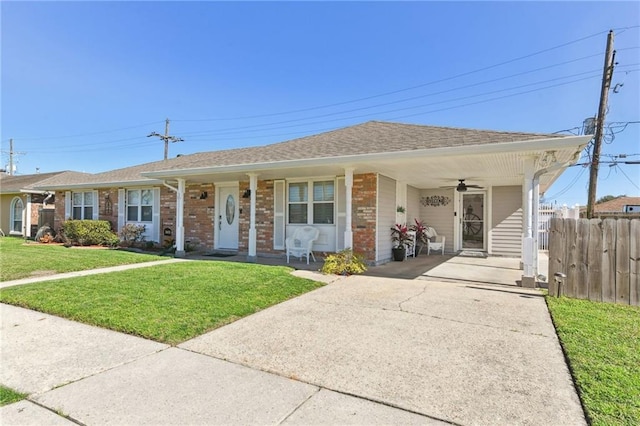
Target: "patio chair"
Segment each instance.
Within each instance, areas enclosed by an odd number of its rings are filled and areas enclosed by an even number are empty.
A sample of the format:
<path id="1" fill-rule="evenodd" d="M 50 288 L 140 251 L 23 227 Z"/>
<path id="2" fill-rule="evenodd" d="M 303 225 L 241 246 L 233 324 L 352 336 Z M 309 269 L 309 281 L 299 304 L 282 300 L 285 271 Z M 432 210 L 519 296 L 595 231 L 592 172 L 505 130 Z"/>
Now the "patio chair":
<path id="1" fill-rule="evenodd" d="M 433 227 L 427 227 L 425 233 L 427 237 L 427 255 L 430 255 L 431 250 L 438 251 L 436 250 L 441 250 L 441 254 L 444 255 L 445 242 L 446 238 L 445 236 L 439 236 L 436 231 Z"/>
<path id="2" fill-rule="evenodd" d="M 309 265 L 309 256 L 313 257 L 314 263 L 316 260 L 313 251 L 313 243 L 319 238 L 319 229 L 309 226 L 305 226 L 296 229 L 291 237 L 290 237 L 285 240 L 285 244 L 287 259 L 287 263 L 289 263 L 290 255 L 293 255 L 299 257 L 301 261 L 303 256 L 306 257 L 307 263 Z"/>
<path id="3" fill-rule="evenodd" d="M 406 248 L 405 253 L 405 259 L 412 255 L 415 259 L 416 253 L 416 239 L 417 233 L 414 231 L 408 231 L 407 234 L 408 235 L 410 240 L 409 241 L 405 243 Z"/>

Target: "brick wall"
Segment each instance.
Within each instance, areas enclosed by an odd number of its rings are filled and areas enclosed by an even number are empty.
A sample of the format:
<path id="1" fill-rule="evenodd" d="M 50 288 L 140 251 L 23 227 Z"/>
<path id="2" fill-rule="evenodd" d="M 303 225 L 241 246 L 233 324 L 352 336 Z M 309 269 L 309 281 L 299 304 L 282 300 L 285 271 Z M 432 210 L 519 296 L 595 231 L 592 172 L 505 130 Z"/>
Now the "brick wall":
<path id="1" fill-rule="evenodd" d="M 198 250 L 209 250 L 213 248 L 214 235 L 214 203 L 215 201 L 213 184 L 192 184 L 185 187 L 184 206 L 185 249 L 190 246 Z M 175 193 L 171 192 L 163 197 L 161 193 L 161 234 L 166 226 L 172 229 L 172 237 L 164 237 L 166 238 L 175 239 L 175 212 L 176 208 L 175 197 Z"/>
<path id="2" fill-rule="evenodd" d="M 352 213 L 353 239 L 354 251 L 364 254 L 367 261 L 375 261 L 376 257 L 375 249 L 376 247 L 376 218 L 377 184 L 377 176 L 373 172 L 368 174 L 354 175 L 352 195 Z"/>
<path id="3" fill-rule="evenodd" d="M 55 203 L 54 224 L 53 228 L 58 233 L 64 221 L 66 220 L 65 215 L 65 191 L 55 191 Z"/>
<path id="4" fill-rule="evenodd" d="M 110 222 L 111 228 L 114 232 L 118 232 L 118 188 L 110 188 L 108 189 L 103 189 L 98 191 L 98 219 Z M 64 208 L 64 202 L 63 204 L 63 210 Z"/>

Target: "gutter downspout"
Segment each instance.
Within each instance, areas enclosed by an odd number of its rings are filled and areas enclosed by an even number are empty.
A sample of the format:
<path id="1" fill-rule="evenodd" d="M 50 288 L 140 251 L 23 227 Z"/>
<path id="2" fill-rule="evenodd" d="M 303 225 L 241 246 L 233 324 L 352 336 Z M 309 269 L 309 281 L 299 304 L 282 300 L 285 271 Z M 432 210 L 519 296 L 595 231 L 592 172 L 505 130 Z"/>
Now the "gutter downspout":
<path id="1" fill-rule="evenodd" d="M 576 161 L 580 154 L 579 150 L 571 160 L 563 163 L 557 162 L 535 172 L 531 181 L 531 188 L 526 188 L 527 190 L 531 189 L 533 197 L 532 207 L 530 213 L 531 217 L 525 220 L 532 225 L 526 227 L 526 232 L 523 244 L 524 260 L 522 282 L 524 288 L 526 282 L 531 283 L 535 286 L 535 282 L 538 275 L 538 263 L 537 244 L 538 238 L 533 236 L 533 229 L 535 225 L 537 235 L 538 225 L 539 193 L 539 185 L 540 177 L 547 173 L 556 171 L 568 167 Z"/>
<path id="2" fill-rule="evenodd" d="M 184 244 L 184 226 L 183 222 L 184 212 L 184 203 L 185 179 L 178 179 L 178 187 L 176 188 L 170 185 L 165 181 L 161 183 L 165 186 L 176 193 L 176 231 L 175 246 L 176 248 L 175 257 L 185 257 Z"/>
<path id="3" fill-rule="evenodd" d="M 44 198 L 43 203 L 43 207 L 47 205 L 47 201 L 53 197 L 54 193 L 47 193 L 47 196 Z"/>

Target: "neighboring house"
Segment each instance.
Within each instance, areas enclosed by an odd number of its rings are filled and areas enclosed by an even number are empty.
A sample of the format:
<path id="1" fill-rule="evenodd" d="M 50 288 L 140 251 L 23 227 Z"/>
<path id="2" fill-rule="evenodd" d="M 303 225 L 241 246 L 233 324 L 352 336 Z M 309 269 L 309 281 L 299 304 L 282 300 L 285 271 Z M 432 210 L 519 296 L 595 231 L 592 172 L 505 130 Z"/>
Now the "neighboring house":
<path id="1" fill-rule="evenodd" d="M 397 222 L 412 223 L 415 217 L 421 219 L 446 237 L 446 251 L 477 250 L 493 255 L 532 257 L 535 224 L 538 198 L 569 164 L 574 164 L 590 137 L 477 130 L 370 121 L 366 123 L 289 141 L 264 146 L 198 153 L 93 175 L 82 180 L 52 179 L 41 189 L 56 190 L 56 227 L 67 217 L 106 219 L 118 230 L 127 223 L 145 224 L 147 240 L 160 242 L 175 238 L 178 255 L 184 251 L 185 243 L 198 248 L 238 251 L 253 259 L 258 255 L 283 255 L 285 239 L 299 226 L 312 225 L 320 229 L 320 237 L 314 247 L 316 252 L 334 252 L 347 247 L 363 253 L 370 263 L 383 263 L 391 259 L 390 228 Z M 480 186 L 463 192 L 455 191 L 460 178 L 467 184 Z M 405 213 L 398 213 L 398 206 L 405 207 Z"/>
<path id="2" fill-rule="evenodd" d="M 601 217 L 640 216 L 640 197 L 633 197 L 621 196 L 605 202 L 597 203 L 594 207 L 594 216 Z M 581 216 L 586 215 L 586 207 L 581 208 Z"/>
<path id="3" fill-rule="evenodd" d="M 55 194 L 33 188 L 35 185 L 44 184 L 50 178 L 64 176 L 68 178 L 87 175 L 74 172 L 62 171 L 58 172 L 23 175 L 14 175 L 0 174 L 0 228 L 4 234 L 31 237 L 35 237 L 38 227 L 48 223 L 50 227 L 54 225 L 53 218 L 55 199 Z"/>

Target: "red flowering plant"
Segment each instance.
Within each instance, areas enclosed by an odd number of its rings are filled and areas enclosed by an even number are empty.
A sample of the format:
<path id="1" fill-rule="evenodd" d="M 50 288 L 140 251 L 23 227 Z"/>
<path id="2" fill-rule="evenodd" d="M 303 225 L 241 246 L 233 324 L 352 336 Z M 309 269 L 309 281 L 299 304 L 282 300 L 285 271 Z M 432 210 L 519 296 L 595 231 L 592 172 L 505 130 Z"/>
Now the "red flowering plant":
<path id="1" fill-rule="evenodd" d="M 395 226 L 391 228 L 391 239 L 394 244 L 394 248 L 404 248 L 406 244 L 412 241 L 412 239 L 408 233 L 409 230 L 407 226 L 403 224 L 395 224 Z"/>
<path id="2" fill-rule="evenodd" d="M 427 228 L 428 228 L 424 223 L 424 222 L 415 218 L 414 220 L 415 224 L 411 225 L 410 230 L 416 232 L 416 236 L 418 241 L 422 243 L 424 245 L 426 245 L 429 238 L 427 234 Z"/>

